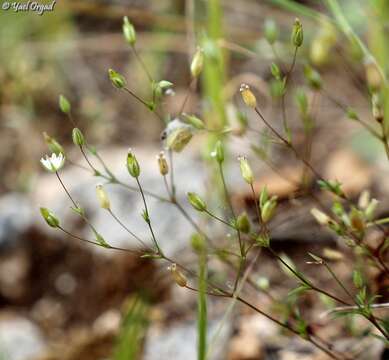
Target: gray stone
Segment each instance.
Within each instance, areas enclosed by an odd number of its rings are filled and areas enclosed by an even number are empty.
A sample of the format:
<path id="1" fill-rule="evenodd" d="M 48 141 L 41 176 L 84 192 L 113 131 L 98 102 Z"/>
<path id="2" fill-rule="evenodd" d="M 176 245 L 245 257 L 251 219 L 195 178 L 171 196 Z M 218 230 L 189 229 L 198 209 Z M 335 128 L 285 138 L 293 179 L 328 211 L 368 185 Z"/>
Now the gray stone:
<path id="1" fill-rule="evenodd" d="M 8 315 L 0 317 L 0 358 L 10 360 L 30 360 L 42 354 L 46 346 L 43 337 L 39 328 L 29 320 L 19 316 Z"/>

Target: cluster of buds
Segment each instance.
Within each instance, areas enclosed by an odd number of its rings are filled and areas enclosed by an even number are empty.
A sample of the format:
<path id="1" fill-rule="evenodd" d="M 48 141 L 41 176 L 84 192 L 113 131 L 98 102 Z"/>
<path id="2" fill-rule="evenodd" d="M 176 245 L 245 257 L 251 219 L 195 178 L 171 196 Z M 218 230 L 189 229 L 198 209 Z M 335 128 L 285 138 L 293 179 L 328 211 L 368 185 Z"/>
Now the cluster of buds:
<path id="1" fill-rule="evenodd" d="M 247 183 L 250 185 L 252 185 L 254 180 L 253 173 L 248 161 L 244 156 L 240 156 L 238 159 L 240 163 L 240 169 L 242 177 L 245 181 Z"/>
<path id="2" fill-rule="evenodd" d="M 157 158 L 159 169 L 160 174 L 163 176 L 167 175 L 169 171 L 169 167 L 165 156 L 163 151 L 161 151 L 157 157 Z"/>
<path id="3" fill-rule="evenodd" d="M 178 269 L 176 264 L 174 263 L 168 267 L 168 269 L 171 273 L 173 279 L 175 283 L 181 287 L 186 287 L 187 283 L 187 279 L 185 275 Z"/>
<path id="4" fill-rule="evenodd" d="M 246 84 L 241 84 L 239 91 L 240 91 L 241 95 L 243 100 L 246 105 L 252 108 L 256 108 L 257 105 L 257 101 L 255 96 L 248 85 Z"/>
<path id="5" fill-rule="evenodd" d="M 191 74 L 193 78 L 197 78 L 201 73 L 203 68 L 204 62 L 204 53 L 202 48 L 198 47 L 193 57 L 190 67 Z"/>

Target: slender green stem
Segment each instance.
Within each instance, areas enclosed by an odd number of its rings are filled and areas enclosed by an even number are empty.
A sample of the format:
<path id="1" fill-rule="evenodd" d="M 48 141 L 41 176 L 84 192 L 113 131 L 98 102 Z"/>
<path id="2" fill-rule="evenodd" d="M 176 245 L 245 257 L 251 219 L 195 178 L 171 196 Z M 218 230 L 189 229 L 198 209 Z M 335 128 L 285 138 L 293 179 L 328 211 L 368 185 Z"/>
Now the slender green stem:
<path id="1" fill-rule="evenodd" d="M 137 60 L 143 69 L 148 78 L 151 83 L 153 83 L 153 79 L 151 75 L 141 57 L 138 53 L 135 46 L 133 44 L 131 47 L 132 51 L 134 54 Z"/>
<path id="2" fill-rule="evenodd" d="M 73 204 L 76 209 L 78 208 L 78 205 L 70 194 L 63 182 L 57 170 L 55 173 L 62 187 L 69 198 Z"/>
<path id="3" fill-rule="evenodd" d="M 159 246 L 154 233 L 153 228 L 151 224 L 150 215 L 148 209 L 147 204 L 143 190 L 143 189 L 139 180 L 139 177 L 137 177 L 135 178 L 138 185 L 139 191 L 140 191 L 145 210 L 145 215 L 146 213 L 145 220 L 147 222 L 154 244 L 155 245 L 158 252 L 158 254 L 163 256 L 163 253 L 160 247 Z"/>

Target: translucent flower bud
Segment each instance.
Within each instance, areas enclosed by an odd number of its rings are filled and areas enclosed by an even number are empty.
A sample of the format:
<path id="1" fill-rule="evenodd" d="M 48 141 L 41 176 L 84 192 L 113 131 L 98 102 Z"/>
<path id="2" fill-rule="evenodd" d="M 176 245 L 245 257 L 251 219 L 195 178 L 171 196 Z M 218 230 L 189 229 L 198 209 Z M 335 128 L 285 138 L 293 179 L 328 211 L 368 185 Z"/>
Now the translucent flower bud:
<path id="1" fill-rule="evenodd" d="M 71 110 L 71 105 L 67 98 L 62 95 L 60 95 L 59 98 L 59 106 L 60 110 L 64 113 L 69 114 Z"/>
<path id="2" fill-rule="evenodd" d="M 324 248 L 323 252 L 323 256 L 328 259 L 331 260 L 335 261 L 342 260 L 344 257 L 342 253 L 338 251 L 328 248 Z"/>
<path id="3" fill-rule="evenodd" d="M 96 192 L 100 205 L 101 208 L 103 209 L 110 210 L 110 201 L 106 192 L 102 185 L 97 185 L 96 188 Z"/>
<path id="4" fill-rule="evenodd" d="M 123 19 L 123 27 L 122 25 L 123 34 L 126 40 L 131 46 L 135 45 L 136 41 L 136 34 L 135 29 L 132 23 L 131 24 L 127 17 L 126 15 Z"/>
<path id="5" fill-rule="evenodd" d="M 202 49 L 201 48 L 197 48 L 197 50 L 192 60 L 190 68 L 193 79 L 199 76 L 203 68 L 204 60 L 204 54 Z"/>
<path id="6" fill-rule="evenodd" d="M 316 208 L 312 208 L 314 209 L 311 209 L 311 214 L 320 225 L 328 225 L 331 220 L 330 217 L 320 210 Z"/>
<path id="7" fill-rule="evenodd" d="M 190 192 L 187 194 L 188 200 L 195 210 L 202 212 L 206 210 L 207 208 L 206 203 L 202 200 L 200 196 L 195 193 L 191 192 Z"/>
<path id="8" fill-rule="evenodd" d="M 358 206 L 359 208 L 364 210 L 365 209 L 368 207 L 370 200 L 370 193 L 368 190 L 364 190 L 360 195 L 360 196 L 358 200 Z"/>
<path id="9" fill-rule="evenodd" d="M 65 150 L 64 149 L 54 138 L 50 136 L 45 132 L 43 132 L 44 139 L 48 147 L 51 152 L 56 154 L 57 155 L 61 154 L 59 153 L 65 154 Z"/>
<path id="10" fill-rule="evenodd" d="M 276 22 L 272 19 L 266 19 L 264 26 L 264 35 L 269 44 L 272 45 L 276 42 L 278 38 L 279 32 Z"/>
<path id="11" fill-rule="evenodd" d="M 382 75 L 381 74 L 378 68 L 376 63 L 370 59 L 366 61 L 364 65 L 365 69 L 366 79 L 368 85 L 373 92 L 378 91 L 381 87 L 383 83 Z"/>
<path id="12" fill-rule="evenodd" d="M 168 267 L 168 270 L 171 272 L 173 279 L 178 286 L 185 287 L 187 284 L 187 279 L 183 273 L 179 270 L 178 271 L 177 266 L 174 262 L 172 265 Z"/>
<path id="13" fill-rule="evenodd" d="M 242 233 L 246 233 L 246 234 L 250 232 L 250 222 L 246 212 L 244 212 L 238 216 L 236 222 L 236 226 L 237 230 L 241 231 Z"/>
<path id="14" fill-rule="evenodd" d="M 124 77 L 120 74 L 112 69 L 109 69 L 108 71 L 109 77 L 114 87 L 115 87 L 119 89 L 124 88 L 126 85 L 126 81 Z"/>
<path id="15" fill-rule="evenodd" d="M 157 158 L 159 167 L 160 174 L 163 176 L 167 175 L 169 171 L 169 169 L 168 164 L 163 151 L 161 151 L 158 156 Z"/>
<path id="16" fill-rule="evenodd" d="M 243 100 L 246 105 L 252 108 L 255 108 L 257 104 L 256 98 L 255 96 L 247 84 L 242 84 L 240 87 L 240 92 Z"/>
<path id="17" fill-rule="evenodd" d="M 265 223 L 267 222 L 273 217 L 275 210 L 277 206 L 277 197 L 273 196 L 270 200 L 266 201 L 262 208 L 261 209 L 261 217 L 263 222 Z"/>
<path id="18" fill-rule="evenodd" d="M 135 178 L 138 178 L 140 174 L 140 167 L 138 162 L 135 156 L 131 150 L 132 149 L 129 149 L 127 157 L 127 168 L 130 175 Z"/>
<path id="19" fill-rule="evenodd" d="M 195 128 L 199 130 L 201 130 L 205 129 L 205 125 L 203 121 L 197 117 L 193 115 L 189 115 L 184 113 L 183 115 L 187 123 L 191 125 Z"/>
<path id="20" fill-rule="evenodd" d="M 215 158 L 218 163 L 220 164 L 224 162 L 224 149 L 223 144 L 219 139 L 216 143 L 214 151 L 211 154 L 211 156 Z"/>
<path id="21" fill-rule="evenodd" d="M 293 26 L 291 38 L 292 42 L 295 47 L 299 47 L 302 45 L 303 41 L 303 28 L 301 23 L 299 19 L 297 18 L 296 18 Z"/>
<path id="22" fill-rule="evenodd" d="M 76 128 L 74 128 L 72 132 L 72 137 L 73 143 L 77 146 L 82 146 L 85 144 L 85 140 L 83 135 L 80 129 Z"/>
<path id="23" fill-rule="evenodd" d="M 243 157 L 239 157 L 238 159 L 240 163 L 240 168 L 241 174 L 243 178 L 248 184 L 252 184 L 254 179 L 253 176 L 253 174 L 250 166 L 246 158 L 242 156 Z"/>
<path id="24" fill-rule="evenodd" d="M 50 211 L 46 208 L 41 207 L 40 210 L 41 215 L 49 226 L 54 228 L 58 228 L 60 223 L 59 222 L 58 218 Z"/>

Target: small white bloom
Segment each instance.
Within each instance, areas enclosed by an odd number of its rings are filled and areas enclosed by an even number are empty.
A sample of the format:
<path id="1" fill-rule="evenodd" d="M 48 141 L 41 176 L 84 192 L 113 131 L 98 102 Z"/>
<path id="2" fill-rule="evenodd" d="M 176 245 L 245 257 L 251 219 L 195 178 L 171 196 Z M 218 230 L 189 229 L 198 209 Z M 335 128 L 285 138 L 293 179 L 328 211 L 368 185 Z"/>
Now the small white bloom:
<path id="1" fill-rule="evenodd" d="M 51 172 L 55 172 L 62 168 L 65 162 L 65 158 L 63 154 L 61 153 L 57 154 L 53 153 L 51 156 L 45 155 L 40 161 L 44 168 L 49 171 Z"/>

